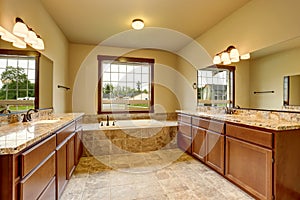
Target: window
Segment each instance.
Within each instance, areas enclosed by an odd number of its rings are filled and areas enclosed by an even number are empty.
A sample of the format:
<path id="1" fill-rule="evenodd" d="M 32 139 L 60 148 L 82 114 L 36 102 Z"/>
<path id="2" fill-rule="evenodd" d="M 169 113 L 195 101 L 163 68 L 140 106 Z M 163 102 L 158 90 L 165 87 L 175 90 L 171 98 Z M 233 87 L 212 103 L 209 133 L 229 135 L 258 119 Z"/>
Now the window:
<path id="1" fill-rule="evenodd" d="M 36 76 L 37 56 L 35 52 L 32 56 L 30 52 L 24 53 L 14 53 L 18 55 L 13 55 L 13 51 L 6 50 L 4 53 L 0 52 L 0 105 L 1 109 L 7 106 L 9 110 L 15 111 L 26 110 L 30 108 L 34 108 L 35 104 L 36 83 Z"/>
<path id="2" fill-rule="evenodd" d="M 102 56 L 98 55 L 98 71 L 99 75 L 98 90 L 98 113 L 127 112 L 153 112 L 153 101 L 154 97 L 153 76 L 154 59 L 124 57 Z"/>
<path id="3" fill-rule="evenodd" d="M 235 66 L 229 66 L 215 65 L 210 67 L 198 70 L 197 73 L 197 86 L 198 90 L 197 91 L 198 105 L 203 106 L 225 106 L 234 107 L 234 76 Z"/>

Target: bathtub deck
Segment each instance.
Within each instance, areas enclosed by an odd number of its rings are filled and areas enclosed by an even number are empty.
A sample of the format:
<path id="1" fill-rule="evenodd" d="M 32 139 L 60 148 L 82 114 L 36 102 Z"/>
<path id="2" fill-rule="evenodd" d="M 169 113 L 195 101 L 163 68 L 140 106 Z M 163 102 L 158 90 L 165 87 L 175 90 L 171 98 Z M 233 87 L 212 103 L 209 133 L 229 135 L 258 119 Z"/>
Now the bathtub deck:
<path id="1" fill-rule="evenodd" d="M 132 152 L 136 153 L 140 152 L 144 152 L 155 151 L 161 149 L 173 149 L 177 147 L 177 122 L 172 121 L 168 121 L 162 126 L 146 126 L 124 127 L 116 127 L 100 128 L 98 123 L 94 124 L 84 124 L 83 129 L 84 129 L 82 141 L 83 141 L 85 147 L 84 152 L 85 155 L 90 155 L 99 156 L 103 155 L 124 154 Z"/>

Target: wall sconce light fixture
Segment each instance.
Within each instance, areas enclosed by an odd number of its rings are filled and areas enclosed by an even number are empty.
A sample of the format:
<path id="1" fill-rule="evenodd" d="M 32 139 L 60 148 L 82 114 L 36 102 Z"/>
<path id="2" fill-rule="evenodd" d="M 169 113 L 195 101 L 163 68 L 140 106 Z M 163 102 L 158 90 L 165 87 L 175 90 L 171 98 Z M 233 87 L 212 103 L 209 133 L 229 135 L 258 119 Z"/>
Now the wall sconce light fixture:
<path id="1" fill-rule="evenodd" d="M 26 48 L 26 43 L 22 40 L 11 33 L 2 27 L 0 25 L 0 31 L 1 39 L 8 42 L 11 42 L 13 46 L 17 47 L 18 48 Z"/>
<path id="2" fill-rule="evenodd" d="M 132 28 L 136 30 L 140 30 L 144 28 L 144 23 L 142 19 L 134 19 L 132 22 Z"/>
<path id="3" fill-rule="evenodd" d="M 216 64 L 221 64 L 223 62 L 224 65 L 227 65 L 232 63 L 233 62 L 239 62 L 241 58 L 243 60 L 245 59 L 249 59 L 250 58 L 250 54 L 248 53 L 240 56 L 238 49 L 232 45 L 228 47 L 227 48 L 227 49 L 219 53 L 218 53 L 214 56 L 213 63 Z"/>
<path id="4" fill-rule="evenodd" d="M 32 28 L 31 28 L 27 25 L 25 23 L 21 18 L 17 17 L 16 20 L 16 22 L 13 28 L 13 34 L 24 39 L 25 42 L 34 48 L 38 50 L 44 50 L 44 43 L 40 36 L 35 33 Z"/>

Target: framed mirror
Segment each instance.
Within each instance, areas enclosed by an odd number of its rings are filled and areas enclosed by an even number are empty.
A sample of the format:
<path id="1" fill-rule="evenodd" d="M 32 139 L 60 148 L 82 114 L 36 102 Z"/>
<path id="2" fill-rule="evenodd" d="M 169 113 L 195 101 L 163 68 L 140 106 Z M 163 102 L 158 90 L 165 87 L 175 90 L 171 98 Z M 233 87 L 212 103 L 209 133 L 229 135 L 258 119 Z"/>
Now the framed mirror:
<path id="1" fill-rule="evenodd" d="M 286 106 L 300 106 L 300 75 L 294 75 L 292 76 L 284 76 L 283 87 L 283 105 Z"/>
<path id="2" fill-rule="evenodd" d="M 228 107 L 234 107 L 235 101 L 235 97 L 234 93 L 235 89 L 235 66 L 219 65 L 213 65 L 206 68 L 201 69 L 197 70 L 197 98 L 198 106 L 205 106 Z"/>
<path id="3" fill-rule="evenodd" d="M 294 92 L 288 91 L 289 87 L 287 85 L 287 76 L 300 75 L 299 61 L 300 45 L 300 36 L 292 39 L 275 44 L 268 47 L 251 52 L 251 57 L 249 61 L 244 61 L 237 63 L 237 68 L 236 77 L 240 79 L 237 86 L 237 90 L 245 92 L 241 94 L 242 93 L 237 94 L 236 103 L 241 107 L 247 109 L 272 110 L 281 111 L 297 111 L 285 108 L 288 105 L 296 105 L 295 100 L 290 100 Z M 242 82 L 245 81 L 245 84 Z M 242 72 L 242 74 L 238 73 Z"/>
<path id="4" fill-rule="evenodd" d="M 42 108 L 53 108 L 53 61 L 40 53 L 30 48 L 23 50 L 12 47 L 10 43 L 1 40 L 0 45 L 0 112 L 7 113 L 7 109 L 11 112 L 19 112 L 33 108 L 41 109 Z"/>

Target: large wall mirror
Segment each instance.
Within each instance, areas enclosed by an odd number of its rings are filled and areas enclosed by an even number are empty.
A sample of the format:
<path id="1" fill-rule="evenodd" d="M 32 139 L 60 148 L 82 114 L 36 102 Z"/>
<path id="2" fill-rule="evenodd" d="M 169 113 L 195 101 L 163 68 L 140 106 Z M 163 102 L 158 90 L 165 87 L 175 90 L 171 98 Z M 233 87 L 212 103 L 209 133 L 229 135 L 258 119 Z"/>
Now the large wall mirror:
<path id="1" fill-rule="evenodd" d="M 235 97 L 234 93 L 235 83 L 235 66 L 219 65 L 213 65 L 211 66 L 197 70 L 197 98 L 198 106 L 205 106 L 228 107 L 234 107 L 234 103 Z"/>
<path id="2" fill-rule="evenodd" d="M 286 106 L 300 106 L 300 75 L 295 75 L 291 76 L 286 76 L 284 77 L 283 86 L 283 104 Z"/>
<path id="3" fill-rule="evenodd" d="M 30 47 L 25 50 L 19 49 L 12 47 L 10 43 L 1 40 L 0 43 L 0 111 L 6 114 L 8 109 L 11 112 L 19 112 L 27 110 L 31 108 L 35 108 L 39 109 L 44 108 L 53 108 L 53 61 Z"/>
<path id="4" fill-rule="evenodd" d="M 249 75 L 249 88 L 246 83 L 240 82 L 238 86 L 240 91 L 248 90 L 249 98 L 241 97 L 237 93 L 236 104 L 244 108 L 270 110 L 287 110 L 286 105 L 299 105 L 299 97 L 300 85 L 295 87 L 291 85 L 287 88 L 286 77 L 293 77 L 296 75 L 300 75 L 299 59 L 300 49 L 300 37 L 299 37 L 282 42 L 251 53 L 251 59 L 248 61 L 242 61 L 243 63 L 237 63 L 237 68 L 236 77 L 247 76 Z M 247 66 L 247 62 L 249 67 L 249 73 L 248 71 L 242 75 L 239 74 L 239 69 L 244 69 L 243 67 Z M 290 84 L 294 82 L 294 78 L 291 78 Z"/>

